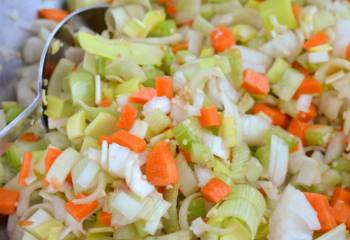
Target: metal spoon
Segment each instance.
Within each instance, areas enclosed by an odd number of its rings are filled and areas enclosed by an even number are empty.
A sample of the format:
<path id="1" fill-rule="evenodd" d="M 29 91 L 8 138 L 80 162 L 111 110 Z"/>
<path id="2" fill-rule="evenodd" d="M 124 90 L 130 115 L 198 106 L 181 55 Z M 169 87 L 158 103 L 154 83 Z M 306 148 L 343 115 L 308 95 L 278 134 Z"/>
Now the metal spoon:
<path id="1" fill-rule="evenodd" d="M 44 109 L 42 104 L 43 90 L 47 87 L 44 83 L 44 79 L 49 79 L 50 75 L 50 66 L 56 66 L 58 62 L 63 56 L 66 49 L 75 45 L 73 33 L 77 31 L 82 27 L 85 27 L 100 34 L 106 27 L 104 16 L 108 7 L 104 5 L 99 6 L 89 7 L 80 9 L 70 14 L 57 25 L 46 43 L 41 56 L 38 70 L 37 89 L 37 94 L 33 102 L 19 115 L 11 122 L 7 126 L 0 130 L 0 155 L 5 151 L 16 138 L 22 134 L 40 118 L 42 118 L 44 125 L 47 130 L 47 124 L 44 114 Z M 55 40 L 59 40 L 61 44 L 60 50 L 56 54 L 51 54 L 49 50 L 51 45 Z"/>

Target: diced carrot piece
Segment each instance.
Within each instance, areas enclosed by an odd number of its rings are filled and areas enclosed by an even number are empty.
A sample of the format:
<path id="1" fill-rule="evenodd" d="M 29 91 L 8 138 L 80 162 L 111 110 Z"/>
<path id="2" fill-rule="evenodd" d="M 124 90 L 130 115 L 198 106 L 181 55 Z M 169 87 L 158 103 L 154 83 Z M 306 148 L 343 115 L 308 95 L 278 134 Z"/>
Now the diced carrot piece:
<path id="1" fill-rule="evenodd" d="M 220 202 L 222 200 L 231 193 L 232 190 L 231 190 L 230 186 L 218 178 L 212 178 L 207 184 L 202 187 L 201 191 L 205 199 L 211 202 L 216 203 Z"/>
<path id="2" fill-rule="evenodd" d="M 267 77 L 263 75 L 258 73 L 251 69 L 247 69 L 244 73 L 244 77 L 243 88 L 248 92 L 252 94 L 263 95 L 264 95 L 268 94 L 269 90 L 269 81 Z"/>
<path id="3" fill-rule="evenodd" d="M 131 105 L 130 104 L 126 104 L 123 108 L 120 115 L 119 119 L 117 123 L 117 127 L 120 128 L 127 130 L 130 130 L 132 127 L 137 117 L 138 111 L 138 110 Z"/>
<path id="4" fill-rule="evenodd" d="M 265 114 L 272 120 L 272 124 L 277 125 L 284 127 L 285 126 L 287 121 L 287 117 L 286 114 L 282 113 L 278 108 L 271 107 L 264 104 L 257 103 L 259 104 L 255 104 L 252 110 L 253 115 L 254 114 L 257 114 L 261 112 Z"/>
<path id="5" fill-rule="evenodd" d="M 51 167 L 54 162 L 57 158 L 62 152 L 61 150 L 54 148 L 51 148 L 47 149 L 47 152 L 45 158 L 45 172 L 47 173 Z"/>
<path id="6" fill-rule="evenodd" d="M 35 142 L 39 140 L 41 138 L 33 133 L 29 132 L 27 133 L 21 134 L 23 135 L 19 138 L 23 141 L 30 142 Z"/>
<path id="7" fill-rule="evenodd" d="M 331 199 L 331 205 L 335 205 L 335 204 L 343 202 L 349 204 L 350 204 L 350 191 L 346 189 L 341 187 L 337 187 L 334 192 Z"/>
<path id="8" fill-rule="evenodd" d="M 179 178 L 175 160 L 173 156 L 167 143 L 162 141 L 157 143 L 147 156 L 146 165 L 146 175 L 149 182 L 156 186 L 165 186 L 177 183 Z"/>
<path id="9" fill-rule="evenodd" d="M 176 53 L 181 50 L 187 50 L 188 48 L 188 42 L 184 42 L 176 44 L 175 44 L 171 46 L 173 54 L 174 53 Z"/>
<path id="10" fill-rule="evenodd" d="M 101 212 L 98 219 L 99 219 L 99 223 L 100 222 L 107 226 L 111 226 L 112 216 L 112 214 L 108 212 Z"/>
<path id="11" fill-rule="evenodd" d="M 212 45 L 216 52 L 222 52 L 230 48 L 235 44 L 235 40 L 233 34 L 230 29 L 223 25 L 219 25 L 212 31 L 210 37 Z"/>
<path id="12" fill-rule="evenodd" d="M 299 4 L 293 4 L 292 7 L 293 13 L 296 19 L 300 19 L 299 18 L 301 15 L 301 8 Z"/>
<path id="13" fill-rule="evenodd" d="M 342 224 L 342 223 L 346 224 L 348 221 L 350 217 L 350 205 L 345 203 L 338 203 L 331 207 L 331 212 L 335 219 L 337 223 L 338 224 Z"/>
<path id="14" fill-rule="evenodd" d="M 41 18 L 57 21 L 57 22 L 62 21 L 65 17 L 69 15 L 69 12 L 66 11 L 61 9 L 47 8 L 43 8 L 38 11 L 38 17 Z"/>
<path id="15" fill-rule="evenodd" d="M 19 198 L 19 192 L 10 190 L 5 188 L 0 188 L 0 215 L 9 215 L 15 212 Z"/>
<path id="16" fill-rule="evenodd" d="M 97 201 L 93 201 L 88 203 L 82 204 L 75 204 L 72 199 L 72 201 L 67 202 L 65 205 L 65 209 L 73 218 L 79 222 L 86 218 L 86 217 L 90 215 L 95 211 L 98 206 L 99 205 Z M 77 199 L 82 198 L 85 196 L 81 194 L 77 197 Z"/>
<path id="17" fill-rule="evenodd" d="M 124 130 L 120 130 L 111 136 L 111 141 L 123 146 L 124 146 L 135 152 L 142 152 L 146 149 L 147 145 L 147 144 L 144 139 L 141 138 L 132 134 L 131 134 Z"/>
<path id="18" fill-rule="evenodd" d="M 172 2 L 174 1 L 166 1 L 166 4 L 165 9 L 166 13 L 170 16 L 175 16 L 175 15 L 177 11 L 175 3 Z"/>
<path id="19" fill-rule="evenodd" d="M 167 77 L 156 77 L 155 82 L 156 80 L 156 86 L 157 96 L 165 96 L 170 99 L 173 98 L 174 93 L 173 92 L 173 83 L 171 78 Z"/>
<path id="20" fill-rule="evenodd" d="M 309 76 L 306 76 L 297 90 L 293 97 L 294 99 L 298 99 L 302 94 L 320 94 L 322 91 L 322 83 L 318 81 L 312 77 L 308 75 Z"/>
<path id="21" fill-rule="evenodd" d="M 325 44 L 328 42 L 328 38 L 326 34 L 322 32 L 318 32 L 314 34 L 304 43 L 304 48 L 307 49 L 307 50 L 320 45 Z"/>
<path id="22" fill-rule="evenodd" d="M 321 232 L 326 232 L 332 229 L 337 226 L 336 220 L 335 219 L 331 213 L 328 197 L 325 195 L 314 193 L 305 192 L 304 194 L 307 199 L 317 214 L 317 216 L 321 226 Z"/>
<path id="23" fill-rule="evenodd" d="M 310 125 L 307 123 L 303 122 L 296 118 L 293 118 L 288 127 L 288 131 L 295 136 L 300 138 L 304 144 L 305 141 L 305 132 L 306 128 Z"/>
<path id="24" fill-rule="evenodd" d="M 293 62 L 292 67 L 294 68 L 303 74 L 304 74 L 305 77 L 310 75 L 310 74 L 309 70 L 304 67 L 297 62 Z"/>
<path id="25" fill-rule="evenodd" d="M 98 143 L 100 146 L 105 139 L 109 144 L 110 144 L 112 140 L 110 136 L 102 135 L 100 135 L 98 139 Z"/>
<path id="26" fill-rule="evenodd" d="M 218 111 L 217 110 L 216 106 L 213 106 L 209 107 L 205 107 L 200 110 L 201 115 L 200 116 L 200 122 L 203 127 L 216 127 L 220 126 L 221 122 L 220 115 Z"/>
<path id="27" fill-rule="evenodd" d="M 29 175 L 31 167 L 32 155 L 30 152 L 25 152 L 23 155 L 22 165 L 19 174 L 19 179 L 18 184 L 21 186 L 27 186 L 26 179 Z"/>
<path id="28" fill-rule="evenodd" d="M 143 103 L 145 103 L 157 95 L 157 93 L 156 89 L 147 87 L 144 87 L 139 90 L 139 91 L 135 93 L 131 96 L 129 97 L 129 101 L 133 103 L 145 104 Z"/>
<path id="29" fill-rule="evenodd" d="M 345 58 L 349 61 L 350 61 L 350 43 L 347 45 Z"/>
<path id="30" fill-rule="evenodd" d="M 189 152 L 185 150 L 182 149 L 180 150 L 184 157 L 186 161 L 186 162 L 191 163 L 192 163 L 191 155 L 190 152 Z"/>
<path id="31" fill-rule="evenodd" d="M 110 106 L 112 103 L 110 99 L 106 98 L 105 98 L 103 99 L 102 99 L 98 105 L 100 107 L 106 108 Z"/>
<path id="32" fill-rule="evenodd" d="M 295 117 L 302 121 L 307 122 L 313 119 L 317 116 L 317 110 L 315 105 L 313 104 L 311 104 L 308 112 L 301 112 L 303 111 L 298 112 L 297 116 Z"/>

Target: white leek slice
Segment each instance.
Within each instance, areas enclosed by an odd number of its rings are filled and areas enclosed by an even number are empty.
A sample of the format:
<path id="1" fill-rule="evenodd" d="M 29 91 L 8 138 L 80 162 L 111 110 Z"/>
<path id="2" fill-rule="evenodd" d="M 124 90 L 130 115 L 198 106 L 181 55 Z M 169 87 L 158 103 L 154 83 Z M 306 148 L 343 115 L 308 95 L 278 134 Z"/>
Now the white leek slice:
<path id="1" fill-rule="evenodd" d="M 284 191 L 275 208 L 270 219 L 270 240 L 284 240 L 303 239 L 312 240 L 313 231 L 320 229 L 320 224 L 317 217 L 317 214 L 312 207 L 302 192 L 296 189 L 292 186 L 288 185 Z"/>
<path id="2" fill-rule="evenodd" d="M 48 221 L 53 220 L 53 217 L 44 210 L 43 209 L 39 209 L 27 220 L 33 223 L 27 227 L 26 228 L 31 231 L 32 230 L 33 230 L 38 226 L 43 223 Z"/>
<path id="3" fill-rule="evenodd" d="M 263 141 L 263 136 L 268 129 L 270 128 L 271 124 L 268 120 L 265 119 L 260 116 L 248 115 L 244 115 L 242 118 L 242 125 L 241 123 L 242 129 L 242 133 L 243 141 L 247 143 L 249 145 L 259 145 L 264 142 Z"/>
<path id="4" fill-rule="evenodd" d="M 163 96 L 164 97 L 154 97 L 143 106 L 143 115 L 146 116 L 150 115 L 155 109 L 159 109 L 160 110 L 164 113 L 166 114 L 170 113 L 171 108 L 171 104 L 169 99 L 168 98 Z"/>
<path id="5" fill-rule="evenodd" d="M 213 178 L 213 173 L 208 168 L 197 166 L 199 165 L 195 165 L 194 167 L 194 171 L 198 181 L 198 185 L 201 187 L 203 187 L 209 180 Z"/>
<path id="6" fill-rule="evenodd" d="M 193 172 L 191 168 L 188 164 L 181 153 L 176 158 L 176 163 L 178 171 L 180 174 L 179 183 L 181 192 L 186 196 L 188 196 L 198 191 L 198 183 L 194 173 Z"/>
<path id="7" fill-rule="evenodd" d="M 49 182 L 53 189 L 58 190 L 62 185 L 73 167 L 78 161 L 80 157 L 80 155 L 77 151 L 72 148 L 68 148 L 59 155 L 59 156 L 52 165 L 46 176 L 45 180 Z"/>
<path id="8" fill-rule="evenodd" d="M 300 96 L 297 101 L 297 107 L 296 105 L 297 110 L 303 112 L 307 113 L 309 111 L 311 103 L 312 103 L 312 98 L 313 96 L 309 94 L 304 94 L 300 95 Z"/>
<path id="9" fill-rule="evenodd" d="M 120 212 L 122 215 L 130 220 L 135 219 L 142 209 L 142 204 L 138 201 L 124 192 L 119 192 L 112 201 L 112 207 Z"/>
<path id="10" fill-rule="evenodd" d="M 329 56 L 328 52 L 313 52 L 308 54 L 308 59 L 310 63 L 324 63 L 328 61 L 329 60 Z"/>
<path id="11" fill-rule="evenodd" d="M 315 240 L 346 240 L 347 238 L 347 234 L 346 227 L 343 223 L 335 228 L 324 234 Z"/>
<path id="12" fill-rule="evenodd" d="M 80 173 L 76 180 L 76 183 L 80 185 L 83 189 L 88 189 L 91 185 L 97 176 L 100 169 L 99 165 L 95 162 L 91 160 L 90 160 L 85 167 Z"/>
<path id="13" fill-rule="evenodd" d="M 108 156 L 108 160 L 109 164 L 108 165 L 108 170 L 111 175 L 115 177 L 125 177 L 125 167 L 128 161 L 132 161 L 136 159 L 137 157 L 136 153 L 135 153 L 131 151 L 127 148 L 119 145 L 115 143 L 114 143 L 110 145 L 109 144 Z"/>
<path id="14" fill-rule="evenodd" d="M 140 120 L 136 120 L 133 125 L 129 132 L 132 134 L 141 138 L 145 138 L 148 128 L 148 123 L 146 121 Z"/>
<path id="15" fill-rule="evenodd" d="M 229 152 L 224 143 L 221 137 L 216 136 L 208 133 L 204 133 L 203 136 L 203 140 L 205 143 L 211 150 L 214 155 L 226 160 L 228 159 L 228 154 Z"/>
<path id="16" fill-rule="evenodd" d="M 301 184 L 306 186 L 310 186 L 314 184 L 318 184 L 321 183 L 322 168 L 321 167 L 320 163 L 316 160 L 312 158 L 305 156 L 303 157 L 302 158 L 302 166 L 300 170 L 295 179 L 296 183 Z"/>
<path id="17" fill-rule="evenodd" d="M 102 92 L 101 83 L 101 79 L 100 75 L 96 75 L 95 78 L 95 103 L 96 105 L 100 104 L 100 103 L 102 99 Z"/>
<path id="18" fill-rule="evenodd" d="M 280 186 L 285 180 L 288 168 L 289 152 L 289 148 L 287 144 L 280 138 L 272 134 L 271 139 L 270 150 L 269 165 L 268 172 L 270 180 L 277 186 Z"/>

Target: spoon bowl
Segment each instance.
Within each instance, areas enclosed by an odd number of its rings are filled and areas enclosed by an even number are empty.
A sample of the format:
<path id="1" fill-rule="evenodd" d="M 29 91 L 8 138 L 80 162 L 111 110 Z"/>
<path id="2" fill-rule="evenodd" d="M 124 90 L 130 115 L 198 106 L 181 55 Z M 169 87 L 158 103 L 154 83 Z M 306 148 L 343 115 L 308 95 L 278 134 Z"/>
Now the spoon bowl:
<path id="1" fill-rule="evenodd" d="M 109 6 L 103 5 L 82 8 L 70 14 L 58 24 L 50 36 L 46 43 L 41 56 L 39 65 L 37 83 L 37 94 L 33 102 L 28 106 L 11 122 L 2 129 L 0 131 L 0 156 L 9 147 L 11 143 L 35 123 L 40 117 L 45 128 L 48 129 L 47 120 L 44 114 L 45 108 L 42 103 L 43 93 L 47 87 L 45 79 L 49 80 L 53 69 L 64 55 L 66 49 L 76 46 L 74 37 L 74 33 L 78 31 L 83 27 L 94 32 L 99 33 L 106 29 L 106 26 L 104 16 Z M 51 44 L 56 41 L 60 41 L 60 47 L 58 51 L 53 54 L 50 53 Z"/>

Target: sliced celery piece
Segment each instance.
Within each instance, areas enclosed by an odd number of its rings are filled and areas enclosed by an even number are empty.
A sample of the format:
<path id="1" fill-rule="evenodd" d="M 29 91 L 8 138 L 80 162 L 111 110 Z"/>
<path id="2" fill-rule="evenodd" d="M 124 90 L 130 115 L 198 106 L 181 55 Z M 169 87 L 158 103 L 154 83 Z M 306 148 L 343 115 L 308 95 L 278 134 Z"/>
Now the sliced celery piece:
<path id="1" fill-rule="evenodd" d="M 342 172 L 350 172 L 350 161 L 344 158 L 339 158 L 341 159 L 338 159 L 332 163 L 332 164 L 337 171 Z"/>
<path id="2" fill-rule="evenodd" d="M 235 218 L 229 218 L 223 222 L 222 227 L 225 228 L 229 228 L 231 227 L 235 229 L 232 233 L 230 233 L 224 234 L 220 236 L 220 240 L 251 240 L 251 235 L 247 228 L 246 228 L 244 224 L 237 219 Z"/>
<path id="3" fill-rule="evenodd" d="M 257 30 L 253 27 L 249 25 L 243 24 L 236 24 L 238 25 L 234 25 L 231 29 L 234 36 L 236 40 L 240 42 L 245 43 L 251 40 L 252 39 L 254 39 L 257 33 Z"/>
<path id="4" fill-rule="evenodd" d="M 321 125 L 315 125 L 308 127 L 305 131 L 305 138 L 308 145 L 325 146 L 326 146 L 330 139 L 333 131 L 333 129 L 331 126 Z"/>
<path id="5" fill-rule="evenodd" d="M 86 113 L 83 111 L 79 111 L 69 118 L 67 122 L 66 129 L 68 138 L 71 140 L 84 136 L 84 131 L 87 125 L 86 120 L 87 122 Z"/>
<path id="6" fill-rule="evenodd" d="M 234 147 L 237 143 L 237 132 L 235 118 L 230 116 L 224 116 L 222 122 L 220 129 L 220 134 L 222 137 L 224 141 L 225 146 L 229 148 L 232 147 Z"/>
<path id="7" fill-rule="evenodd" d="M 146 87 L 155 87 L 155 78 L 159 76 L 163 76 L 164 74 L 161 70 L 156 67 L 155 67 L 151 65 L 146 65 L 142 67 L 146 75 L 147 80 L 142 84 Z"/>
<path id="8" fill-rule="evenodd" d="M 108 113 L 104 112 L 100 112 L 94 120 L 87 126 L 85 130 L 85 134 L 92 137 L 97 138 L 101 135 L 108 135 L 112 134 L 115 129 L 116 122 L 117 118 L 112 115 Z"/>
<path id="9" fill-rule="evenodd" d="M 115 97 L 115 91 L 117 84 L 116 82 L 106 82 L 102 81 L 102 94 L 103 98 L 112 99 Z"/>
<path id="10" fill-rule="evenodd" d="M 206 36 L 209 36 L 213 30 L 214 28 L 214 26 L 208 21 L 204 18 L 202 16 L 198 15 L 194 20 L 192 26 L 195 30 L 200 32 Z"/>
<path id="11" fill-rule="evenodd" d="M 85 111 L 87 115 L 87 119 L 91 121 L 96 118 L 99 113 L 104 112 L 108 113 L 114 116 L 118 116 L 117 104 L 114 102 L 108 107 L 91 107 L 80 101 L 79 104 L 80 107 Z"/>
<path id="12" fill-rule="evenodd" d="M 106 68 L 106 76 L 108 79 L 122 81 L 129 80 L 135 78 L 139 79 L 141 83 L 142 82 L 146 80 L 146 76 L 142 68 L 137 64 L 127 59 L 117 59 L 108 64 Z"/>
<path id="13" fill-rule="evenodd" d="M 33 233 L 34 234 L 40 237 L 40 239 L 46 239 L 49 237 L 51 229 L 56 227 L 63 228 L 63 224 L 57 220 L 53 219 L 52 220 L 46 221 L 33 229 L 32 231 Z"/>
<path id="14" fill-rule="evenodd" d="M 48 104 L 45 113 L 48 117 L 56 119 L 57 118 L 66 117 L 71 115 L 74 111 L 73 105 L 72 105 L 71 101 L 67 100 L 54 96 L 47 96 L 47 100 Z"/>
<path id="15" fill-rule="evenodd" d="M 122 31 L 128 36 L 132 38 L 142 38 L 146 36 L 147 34 L 147 29 L 144 23 L 138 19 L 136 18 L 134 18 L 130 21 L 129 21 L 123 29 Z"/>
<path id="16" fill-rule="evenodd" d="M 138 233 L 134 224 L 129 224 L 116 229 L 114 235 L 114 239 L 119 240 L 129 240 L 138 239 Z"/>
<path id="17" fill-rule="evenodd" d="M 199 217 L 205 217 L 206 213 L 205 201 L 204 198 L 200 197 L 193 199 L 190 204 L 188 209 L 188 213 L 187 218 L 188 216 L 188 221 L 191 222 L 195 219 Z"/>
<path id="18" fill-rule="evenodd" d="M 72 96 L 73 103 L 76 104 L 80 101 L 84 102 L 88 105 L 93 105 L 95 102 L 95 82 L 92 74 L 84 70 L 81 70 L 70 73 L 68 76 L 71 94 Z"/>
<path id="19" fill-rule="evenodd" d="M 279 24 L 284 25 L 289 29 L 293 29 L 297 27 L 297 25 L 298 25 L 293 13 L 291 1 L 289 0 L 267 0 L 260 4 L 259 8 L 261 17 L 262 17 L 264 25 L 267 31 L 270 31 L 274 29 L 274 27 L 271 21 L 271 17 L 276 17 L 277 20 Z"/>
<path id="20" fill-rule="evenodd" d="M 273 83 L 277 83 L 282 77 L 285 72 L 290 66 L 285 60 L 281 58 L 277 58 L 269 70 L 267 74 L 267 78 L 268 77 L 270 82 Z"/>
<path id="21" fill-rule="evenodd" d="M 192 145 L 197 139 L 192 132 L 189 127 L 184 124 L 185 123 L 180 123 L 174 128 L 172 130 L 174 134 L 178 144 L 179 144 L 180 148 L 187 150 L 190 150 L 192 146 Z"/>
<path id="22" fill-rule="evenodd" d="M 83 153 L 87 151 L 88 149 L 92 148 L 99 149 L 100 147 L 100 145 L 99 145 L 97 140 L 94 138 L 90 136 L 85 136 L 81 147 L 80 150 L 81 153 Z"/>
<path id="23" fill-rule="evenodd" d="M 163 37 L 171 35 L 175 33 L 176 29 L 176 24 L 174 20 L 171 20 L 167 19 L 157 24 L 151 31 L 149 35 L 153 37 Z"/>
<path id="24" fill-rule="evenodd" d="M 171 233 L 180 230 L 179 221 L 178 217 L 177 206 L 179 191 L 179 184 L 175 184 L 171 189 L 166 189 L 163 196 L 164 196 L 164 200 L 168 201 L 171 205 L 168 211 L 168 216 L 170 217 L 163 219 L 164 229 L 166 233 Z"/>
<path id="25" fill-rule="evenodd" d="M 314 15 L 312 19 L 313 19 L 313 21 L 314 31 L 317 32 L 321 31 L 325 29 L 334 25 L 336 21 L 335 17 L 328 11 L 324 10 L 318 10 Z"/>
<path id="26" fill-rule="evenodd" d="M 77 164 L 75 164 L 72 170 L 72 177 L 73 183 L 75 194 L 87 191 L 94 187 L 97 183 L 97 181 L 98 173 L 100 169 L 98 163 L 92 160 L 86 159 L 82 159 L 84 160 L 80 160 Z"/>
<path id="27" fill-rule="evenodd" d="M 205 48 L 202 48 L 200 55 L 201 58 L 210 57 L 214 55 L 215 53 L 214 49 L 212 48 L 208 48 L 209 47 Z"/>
<path id="28" fill-rule="evenodd" d="M 226 53 L 228 57 L 231 68 L 231 77 L 233 85 L 237 88 L 238 88 L 242 85 L 243 81 L 243 62 L 241 54 L 239 50 L 237 49 L 231 49 L 226 52 Z"/>
<path id="29" fill-rule="evenodd" d="M 265 133 L 263 137 L 266 144 L 270 144 L 271 139 L 272 135 L 274 135 L 282 139 L 288 144 L 289 148 L 289 150 L 293 150 L 298 144 L 298 140 L 292 135 L 290 133 L 279 127 L 273 126 L 275 127 L 272 127 Z"/>
<path id="30" fill-rule="evenodd" d="M 124 94 L 128 94 L 133 93 L 138 91 L 140 82 L 140 79 L 136 78 L 134 78 L 119 84 L 116 88 L 115 91 L 116 96 L 118 96 Z"/>
<path id="31" fill-rule="evenodd" d="M 171 66 L 174 62 L 175 61 L 175 57 L 171 49 L 169 47 L 166 51 L 162 60 L 162 67 L 161 69 L 168 75 L 172 75 L 172 68 Z"/>
<path id="32" fill-rule="evenodd" d="M 192 58 L 196 57 L 195 56 L 193 53 L 187 50 L 181 50 L 177 52 L 176 51 L 175 57 L 177 62 L 181 64 L 185 63 L 187 59 Z"/>
<path id="33" fill-rule="evenodd" d="M 247 42 L 246 46 L 253 49 L 259 49 L 262 45 L 266 43 L 267 40 L 266 39 L 264 36 L 258 36 L 254 38 Z"/>
<path id="34" fill-rule="evenodd" d="M 281 99 L 287 101 L 291 100 L 293 96 L 299 87 L 304 78 L 304 75 L 296 70 L 292 68 L 288 68 L 284 73 L 282 77 L 277 83 L 273 85 L 272 89 L 275 94 Z"/>
<path id="35" fill-rule="evenodd" d="M 270 145 L 265 145 L 267 146 L 263 146 L 259 148 L 258 148 L 255 154 L 256 157 L 258 158 L 265 169 L 266 170 L 268 170 L 269 164 L 270 149 Z"/>
<path id="36" fill-rule="evenodd" d="M 63 80 L 73 69 L 75 65 L 75 63 L 67 59 L 63 58 L 58 62 L 58 63 L 53 72 L 50 78 L 47 93 L 49 95 L 59 97 L 62 89 Z"/>
<path id="37" fill-rule="evenodd" d="M 191 144 L 191 149 L 190 154 L 191 152 L 191 157 L 192 161 L 198 164 L 207 166 L 209 163 L 210 165 L 214 157 L 213 156 L 211 152 L 209 147 L 208 147 L 204 144 L 199 142 L 195 142 Z"/>
<path id="38" fill-rule="evenodd" d="M 150 115 L 146 116 L 145 121 L 148 123 L 149 127 L 154 134 L 158 134 L 165 130 L 166 128 L 170 126 L 171 122 L 171 119 L 164 113 L 160 110 L 159 109 L 155 109 Z"/>
<path id="39" fill-rule="evenodd" d="M 249 147 L 246 144 L 242 143 L 234 147 L 233 152 L 233 159 L 231 163 L 232 177 L 233 179 L 238 180 L 242 180 L 244 177 L 246 173 L 249 159 L 251 155 Z"/>
<path id="40" fill-rule="evenodd" d="M 84 32 L 78 32 L 78 40 L 82 48 L 89 53 L 105 57 L 109 59 L 125 58 L 129 59 L 137 64 L 142 65 L 150 64 L 153 65 L 159 65 L 161 64 L 164 53 L 160 46 L 150 45 L 138 43 L 125 42 L 107 39 L 99 36 L 95 36 L 91 34 Z"/>

